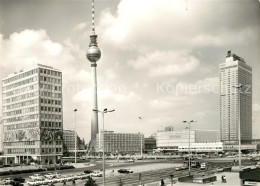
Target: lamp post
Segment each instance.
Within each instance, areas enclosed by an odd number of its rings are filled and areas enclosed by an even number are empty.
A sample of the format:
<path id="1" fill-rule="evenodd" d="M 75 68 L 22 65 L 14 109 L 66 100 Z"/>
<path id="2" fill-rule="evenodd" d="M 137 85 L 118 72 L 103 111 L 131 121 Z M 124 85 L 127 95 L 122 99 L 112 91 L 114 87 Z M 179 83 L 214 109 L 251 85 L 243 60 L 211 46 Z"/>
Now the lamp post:
<path id="1" fill-rule="evenodd" d="M 114 110 L 107 110 L 107 108 L 106 108 L 102 111 L 98 111 L 100 110 L 93 109 L 93 112 L 100 112 L 102 114 L 103 128 L 103 150 L 102 148 L 103 154 L 103 169 L 102 167 L 103 171 L 103 185 L 105 186 L 105 138 L 104 123 L 104 114 L 109 112 L 113 112 L 116 110 L 112 109 Z M 101 140 L 99 137 L 99 141 Z"/>
<path id="2" fill-rule="evenodd" d="M 141 157 L 143 157 L 143 148 L 142 144 L 143 140 L 142 142 L 142 135 L 140 131 L 140 136 L 141 150 Z M 141 122 L 143 118 L 141 117 L 137 117 L 140 119 Z"/>
<path id="3" fill-rule="evenodd" d="M 193 122 L 198 122 L 196 120 L 193 120 L 189 121 L 183 121 L 183 123 L 188 123 L 189 125 L 188 129 L 189 127 L 189 154 L 188 158 L 189 170 L 189 175 L 191 175 L 191 171 L 190 160 L 190 124 Z"/>
<path id="4" fill-rule="evenodd" d="M 238 95 L 238 137 L 239 147 L 238 151 L 239 157 L 239 167 L 241 170 L 241 133 L 240 118 L 240 90 L 244 85 L 240 83 L 239 84 L 232 87 L 236 88 L 236 91 Z"/>
<path id="5" fill-rule="evenodd" d="M 75 166 L 77 163 L 77 139 L 76 126 L 76 115 L 77 109 L 74 109 L 74 114 L 75 118 L 74 116 L 75 122 Z"/>

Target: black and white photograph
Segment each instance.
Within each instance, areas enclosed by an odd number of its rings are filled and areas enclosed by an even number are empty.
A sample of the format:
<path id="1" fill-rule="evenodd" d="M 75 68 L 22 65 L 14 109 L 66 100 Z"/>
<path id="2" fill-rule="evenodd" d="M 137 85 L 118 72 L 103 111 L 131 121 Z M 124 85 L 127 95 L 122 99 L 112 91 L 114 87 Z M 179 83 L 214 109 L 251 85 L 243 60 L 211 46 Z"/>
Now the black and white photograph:
<path id="1" fill-rule="evenodd" d="M 198 186 L 202 185 L 251 186 L 260 185 L 260 0 L 0 0 L 0 185 L 27 186 L 35 185 L 64 186 Z"/>

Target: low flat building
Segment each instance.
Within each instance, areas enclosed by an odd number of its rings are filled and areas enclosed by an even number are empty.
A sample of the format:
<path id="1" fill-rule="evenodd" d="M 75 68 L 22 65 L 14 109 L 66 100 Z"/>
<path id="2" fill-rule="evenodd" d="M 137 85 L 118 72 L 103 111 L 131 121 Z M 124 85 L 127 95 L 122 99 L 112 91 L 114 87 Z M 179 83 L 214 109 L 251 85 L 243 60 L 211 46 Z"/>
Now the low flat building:
<path id="1" fill-rule="evenodd" d="M 238 150 L 239 146 L 236 144 L 228 145 L 230 144 L 224 144 L 223 146 L 223 150 L 226 151 L 234 151 Z M 241 150 L 255 150 L 257 149 L 257 145 L 251 144 L 241 144 Z"/>
<path id="2" fill-rule="evenodd" d="M 129 154 L 136 153 L 140 153 L 141 151 L 141 142 L 142 144 L 142 150 L 144 150 L 144 135 L 140 133 L 114 133 L 114 131 L 105 131 L 104 135 L 105 137 L 105 149 L 104 149 L 106 153 L 115 153 L 126 154 L 131 153 Z M 97 152 L 102 152 L 103 150 L 103 131 L 100 131 L 100 133 L 96 135 L 96 146 Z"/>
<path id="3" fill-rule="evenodd" d="M 220 142 L 219 131 L 215 130 L 191 130 L 189 134 L 189 130 L 184 130 L 168 131 L 166 130 L 162 131 L 162 130 L 157 133 L 156 138 L 156 145 L 158 150 L 166 152 L 174 151 L 178 152 L 179 151 L 184 152 L 182 151 L 186 151 L 186 148 L 189 144 L 189 140 L 191 145 L 192 146 L 196 147 L 196 151 L 204 149 L 203 150 L 204 153 L 208 149 L 208 152 L 212 151 L 211 146 L 214 148 L 214 144 L 218 148 L 223 150 L 223 145 L 218 142 Z"/>
<path id="4" fill-rule="evenodd" d="M 219 152 L 223 151 L 223 143 L 221 142 L 210 142 L 208 143 L 192 143 L 190 146 L 190 151 L 193 152 Z M 189 150 L 189 145 L 182 145 L 178 147 L 178 151 L 181 152 L 188 152 Z"/>

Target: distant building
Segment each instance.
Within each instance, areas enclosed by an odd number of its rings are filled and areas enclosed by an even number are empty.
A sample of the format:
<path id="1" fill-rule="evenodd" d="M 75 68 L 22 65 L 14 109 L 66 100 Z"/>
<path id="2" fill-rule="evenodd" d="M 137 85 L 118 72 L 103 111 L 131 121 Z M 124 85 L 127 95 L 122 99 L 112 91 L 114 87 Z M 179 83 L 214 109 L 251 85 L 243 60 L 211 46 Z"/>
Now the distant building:
<path id="1" fill-rule="evenodd" d="M 3 124 L 1 118 L 0 119 L 0 153 L 4 152 L 3 151 Z"/>
<path id="2" fill-rule="evenodd" d="M 191 143 L 190 147 L 190 151 L 193 152 L 219 152 L 223 151 L 223 143 L 221 142 L 210 142 L 208 143 Z M 188 152 L 189 150 L 189 146 L 187 143 L 186 145 L 182 145 L 178 146 L 178 151 L 181 152 Z"/>
<path id="3" fill-rule="evenodd" d="M 223 150 L 226 151 L 237 151 L 239 147 L 238 144 L 224 144 L 223 146 Z M 251 150 L 255 151 L 257 149 L 257 145 L 253 144 L 242 144 L 241 146 L 241 150 Z"/>
<path id="4" fill-rule="evenodd" d="M 154 138 L 149 137 L 151 138 L 145 138 L 144 141 L 144 152 L 147 153 L 152 153 L 155 148 L 156 150 L 156 139 Z"/>
<path id="5" fill-rule="evenodd" d="M 140 153 L 141 151 L 141 141 L 142 143 L 142 147 L 143 151 L 145 147 L 144 144 L 144 135 L 140 133 L 114 133 L 114 131 L 105 131 L 105 152 L 108 153 L 125 153 L 123 154 L 131 153 L 129 154 L 136 153 Z M 96 143 L 97 147 L 96 146 L 97 151 L 102 152 L 103 148 L 103 131 L 100 131 L 100 133 L 96 135 L 96 139 L 97 139 Z"/>
<path id="6" fill-rule="evenodd" d="M 5 156 L 15 157 L 14 162 L 21 162 L 31 158 L 43 163 L 54 163 L 61 158 L 63 149 L 62 148 L 62 132 L 63 126 L 62 103 L 62 72 L 52 67 L 40 64 L 26 71 L 21 71 L 10 75 L 2 80 L 3 112 L 4 140 L 3 138 L 4 152 Z"/>
<path id="7" fill-rule="evenodd" d="M 187 130 L 177 130 L 175 131 L 159 131 L 156 136 L 156 143 L 157 149 L 159 149 L 167 151 L 178 151 L 180 146 L 181 147 L 185 148 L 188 144 L 189 146 L 189 131 Z M 201 145 L 209 143 L 216 143 L 216 144 L 220 142 L 219 139 L 219 131 L 209 130 L 191 130 L 190 133 L 190 144 L 194 144 L 194 146 L 198 143 L 202 144 Z"/>
<path id="8" fill-rule="evenodd" d="M 73 130 L 63 130 L 63 143 L 66 145 L 68 152 L 75 152 L 75 131 Z M 77 148 L 78 150 L 78 147 Z"/>
<path id="9" fill-rule="evenodd" d="M 172 126 L 166 126 L 165 129 L 165 131 L 174 131 L 174 127 Z"/>
<path id="10" fill-rule="evenodd" d="M 244 60 L 244 59 L 234 54 L 231 54 L 231 51 L 228 51 L 226 58 L 226 62 L 219 65 L 220 79 L 220 131 L 221 141 L 225 143 L 233 144 L 238 143 L 238 124 L 240 119 L 241 137 L 241 143 L 250 143 L 252 139 L 252 69 Z M 238 89 L 234 87 L 240 84 L 244 85 L 240 91 L 240 101 L 239 98 L 239 93 Z M 239 111 L 239 103 L 240 105 L 240 114 Z"/>

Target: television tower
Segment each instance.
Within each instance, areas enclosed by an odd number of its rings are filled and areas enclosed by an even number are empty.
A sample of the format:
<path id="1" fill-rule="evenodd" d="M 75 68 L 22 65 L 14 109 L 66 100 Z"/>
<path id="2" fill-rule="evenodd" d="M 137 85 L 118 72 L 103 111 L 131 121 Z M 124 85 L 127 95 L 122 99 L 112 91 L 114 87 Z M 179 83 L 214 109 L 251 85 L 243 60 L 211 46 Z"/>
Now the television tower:
<path id="1" fill-rule="evenodd" d="M 93 109 L 96 110 L 98 110 L 97 91 L 97 76 L 96 72 L 97 62 L 100 58 L 101 56 L 101 52 L 97 44 L 97 36 L 95 33 L 95 19 L 94 0 L 92 0 L 92 32 L 90 36 L 90 42 L 89 47 L 86 54 L 87 58 L 91 63 L 92 75 L 92 100 L 91 119 L 91 137 L 90 148 L 93 150 L 95 148 L 96 134 L 98 134 L 98 113 L 93 111 Z"/>

